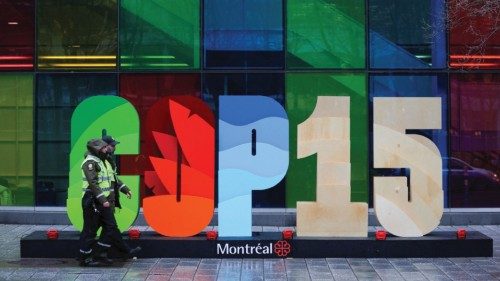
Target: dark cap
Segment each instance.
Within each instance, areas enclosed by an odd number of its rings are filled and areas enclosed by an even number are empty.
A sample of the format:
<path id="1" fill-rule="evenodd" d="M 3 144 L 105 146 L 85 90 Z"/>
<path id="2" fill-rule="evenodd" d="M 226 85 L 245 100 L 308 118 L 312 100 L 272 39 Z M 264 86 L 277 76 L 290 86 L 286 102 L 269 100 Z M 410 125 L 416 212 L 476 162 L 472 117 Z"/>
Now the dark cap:
<path id="1" fill-rule="evenodd" d="M 99 151 L 103 148 L 107 146 L 107 143 L 100 139 L 92 139 L 87 142 L 87 147 L 94 152 L 98 152 Z"/>
<path id="2" fill-rule="evenodd" d="M 102 137 L 102 140 L 108 144 L 108 145 L 112 145 L 114 146 L 120 143 L 111 136 L 109 135 L 105 135 L 107 136 Z"/>

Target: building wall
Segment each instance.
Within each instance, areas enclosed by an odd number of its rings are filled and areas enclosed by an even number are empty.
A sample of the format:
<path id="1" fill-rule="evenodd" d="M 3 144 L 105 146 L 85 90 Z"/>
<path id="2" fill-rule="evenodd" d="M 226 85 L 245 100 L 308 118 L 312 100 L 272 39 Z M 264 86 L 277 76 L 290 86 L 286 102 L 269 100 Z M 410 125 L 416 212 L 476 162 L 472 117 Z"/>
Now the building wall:
<path id="1" fill-rule="evenodd" d="M 500 139 L 500 35 L 487 33 L 493 17 L 487 13 L 482 15 L 453 6 L 454 1 L 346 0 L 187 0 L 180 1 L 100 0 L 89 1 L 59 0 L 8 0 L 0 2 L 0 174 L 0 206 L 64 206 L 67 198 L 70 142 L 70 121 L 74 108 L 87 97 L 98 95 L 118 95 L 135 105 L 143 125 L 150 108 L 163 96 L 189 95 L 203 99 L 218 114 L 218 97 L 224 95 L 263 95 L 273 98 L 285 107 L 290 121 L 290 163 L 287 175 L 275 188 L 253 192 L 253 207 L 295 208 L 297 201 L 313 201 L 316 197 L 316 156 L 297 159 L 297 128 L 314 110 L 318 96 L 350 96 L 350 119 L 351 201 L 371 202 L 374 176 L 409 176 L 406 168 L 373 169 L 373 97 L 440 97 L 442 102 L 441 130 L 410 130 L 432 140 L 442 155 L 444 201 L 445 207 L 500 207 Z M 146 152 L 156 149 L 155 144 L 147 141 L 149 132 L 141 126 L 141 155 L 120 157 L 121 174 L 141 175 L 141 197 L 152 196 L 156 192 L 143 184 L 143 172 L 151 169 Z M 444 18 L 445 10 L 452 18 Z"/>

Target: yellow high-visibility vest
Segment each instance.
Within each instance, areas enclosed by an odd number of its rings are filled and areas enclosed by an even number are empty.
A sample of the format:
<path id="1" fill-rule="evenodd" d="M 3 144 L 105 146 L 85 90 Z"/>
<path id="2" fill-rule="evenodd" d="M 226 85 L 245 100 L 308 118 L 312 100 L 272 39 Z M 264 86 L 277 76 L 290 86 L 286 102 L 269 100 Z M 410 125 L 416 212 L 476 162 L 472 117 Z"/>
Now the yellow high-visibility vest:
<path id="1" fill-rule="evenodd" d="M 110 174 L 110 170 L 112 171 L 111 165 L 106 161 L 106 163 L 97 157 L 92 155 L 88 155 L 85 159 L 82 164 L 82 168 L 85 163 L 90 160 L 95 161 L 98 165 L 100 169 L 98 173 L 98 185 L 103 192 L 103 195 L 107 197 L 110 193 L 112 188 L 111 184 L 113 173 Z M 89 185 L 85 175 L 82 169 L 82 197 Z"/>

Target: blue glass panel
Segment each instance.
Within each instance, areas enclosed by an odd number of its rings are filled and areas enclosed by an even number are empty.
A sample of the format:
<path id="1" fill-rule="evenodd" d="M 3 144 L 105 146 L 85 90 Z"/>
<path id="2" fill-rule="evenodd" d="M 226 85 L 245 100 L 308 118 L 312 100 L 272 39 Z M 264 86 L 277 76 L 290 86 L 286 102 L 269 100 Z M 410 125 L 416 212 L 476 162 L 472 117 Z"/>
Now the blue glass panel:
<path id="1" fill-rule="evenodd" d="M 421 135 L 431 140 L 439 148 L 443 161 L 443 184 L 445 207 L 448 206 L 448 100 L 447 96 L 448 80 L 446 74 L 438 74 L 434 75 L 375 75 L 370 77 L 370 109 L 373 109 L 373 97 L 441 97 L 442 122 L 440 130 L 411 130 L 408 133 Z M 371 169 L 371 174 L 370 179 L 372 182 L 374 176 L 390 176 L 388 175 L 402 176 L 405 172 L 403 168 L 399 171 L 383 171 Z M 370 149 L 373 150 L 373 125 L 370 125 Z M 370 167 L 373 167 L 373 152 L 370 152 Z M 370 124 L 373 124 L 373 115 L 370 113 Z M 370 188 L 370 195 L 372 195 L 373 188 Z M 373 186 L 371 181 L 371 187 Z"/>
<path id="2" fill-rule="evenodd" d="M 407 1 L 395 0 L 369 0 L 370 55 L 370 68 L 405 68 L 409 69 L 430 68 L 444 68 L 446 60 L 444 14 L 444 0 Z"/>
<path id="3" fill-rule="evenodd" d="M 70 122 L 73 111 L 79 103 L 88 97 L 98 95 L 116 95 L 117 77 L 113 74 L 41 74 L 37 76 L 36 111 L 37 130 L 36 135 L 37 140 L 36 157 L 36 205 L 41 206 L 47 205 L 52 206 L 65 206 L 67 197 L 70 141 Z"/>
<path id="4" fill-rule="evenodd" d="M 204 8 L 204 39 L 205 67 L 209 68 L 214 67 L 242 67 L 246 68 L 259 67 L 280 67 L 284 66 L 282 0 L 206 0 Z"/>
<path id="5" fill-rule="evenodd" d="M 208 103 L 217 114 L 219 114 L 218 107 L 219 96 L 226 95 L 260 95 L 270 97 L 277 101 L 280 105 L 284 107 L 285 98 L 284 95 L 284 75 L 280 73 L 254 74 L 205 74 L 203 78 L 203 100 Z M 252 207 L 274 207 L 285 208 L 285 180 L 283 179 L 275 186 L 269 189 L 265 190 L 252 191 Z"/>

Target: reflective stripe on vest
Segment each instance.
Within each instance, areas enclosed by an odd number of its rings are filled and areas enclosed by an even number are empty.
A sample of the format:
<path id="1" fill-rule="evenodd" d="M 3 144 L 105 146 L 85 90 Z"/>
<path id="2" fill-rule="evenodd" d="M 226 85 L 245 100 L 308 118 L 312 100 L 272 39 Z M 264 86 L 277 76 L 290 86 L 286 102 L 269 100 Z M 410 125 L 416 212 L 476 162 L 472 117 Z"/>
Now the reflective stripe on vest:
<path id="1" fill-rule="evenodd" d="M 109 161 L 108 160 L 104 160 L 106 161 L 107 169 L 108 167 L 108 172 L 110 179 L 111 182 L 115 182 L 116 168 L 114 170 L 113 168 Z"/>
<path id="2" fill-rule="evenodd" d="M 83 169 L 83 166 L 87 161 L 92 160 L 96 162 L 100 169 L 98 173 L 98 185 L 102 191 L 104 196 L 109 196 L 111 189 L 111 175 L 109 175 L 109 171 L 107 167 L 111 165 L 108 163 L 105 164 L 101 159 L 92 155 L 87 155 L 87 156 L 84 160 L 81 166 L 82 166 Z M 82 196 L 87 190 L 89 185 L 82 168 Z"/>
<path id="3" fill-rule="evenodd" d="M 108 192 L 112 191 L 112 188 L 102 188 L 100 189 L 104 192 L 108 191 Z M 92 190 L 88 188 L 83 188 L 82 190 L 83 192 L 90 191 Z"/>
<path id="4" fill-rule="evenodd" d="M 113 179 L 113 177 L 109 177 L 105 176 L 103 177 L 99 176 L 98 179 L 98 181 L 112 181 Z M 83 177 L 82 179 L 83 181 L 87 181 L 86 177 Z"/>

